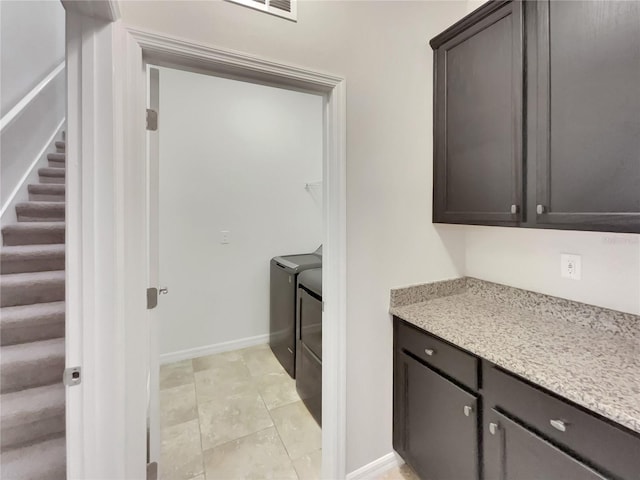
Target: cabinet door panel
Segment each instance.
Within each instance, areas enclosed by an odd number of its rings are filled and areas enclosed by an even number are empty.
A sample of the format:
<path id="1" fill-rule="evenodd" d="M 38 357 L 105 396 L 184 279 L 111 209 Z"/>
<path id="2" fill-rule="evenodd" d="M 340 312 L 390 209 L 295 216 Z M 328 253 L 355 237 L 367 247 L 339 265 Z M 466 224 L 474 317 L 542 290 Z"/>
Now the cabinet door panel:
<path id="1" fill-rule="evenodd" d="M 511 206 L 521 204 L 521 186 L 522 74 L 522 22 L 519 1 L 505 5 L 438 48 L 436 54 L 435 123 L 436 127 L 434 171 L 434 222 L 498 224 L 516 224 L 520 216 L 511 212 Z"/>
<path id="2" fill-rule="evenodd" d="M 485 435 L 485 478 L 490 479 L 513 480 L 548 480 L 552 479 L 573 480 L 605 480 L 605 478 L 584 464 L 554 446 L 531 431 L 514 422 L 493 409 L 487 416 Z M 490 429 L 490 424 L 498 425 L 496 429 Z"/>
<path id="3" fill-rule="evenodd" d="M 536 204 L 544 206 L 545 210 L 537 216 L 537 224 L 564 224 L 578 228 L 608 230 L 607 225 L 613 226 L 612 230 L 640 231 L 640 1 L 595 1 L 541 2 L 537 4 L 538 34 L 538 183 Z"/>
<path id="4" fill-rule="evenodd" d="M 433 480 L 472 480 L 478 478 L 478 460 L 477 399 L 430 369 L 407 355 L 399 354 L 406 366 L 405 373 L 405 454 L 408 462 L 422 478 Z M 465 415 L 465 406 L 471 409 Z"/>

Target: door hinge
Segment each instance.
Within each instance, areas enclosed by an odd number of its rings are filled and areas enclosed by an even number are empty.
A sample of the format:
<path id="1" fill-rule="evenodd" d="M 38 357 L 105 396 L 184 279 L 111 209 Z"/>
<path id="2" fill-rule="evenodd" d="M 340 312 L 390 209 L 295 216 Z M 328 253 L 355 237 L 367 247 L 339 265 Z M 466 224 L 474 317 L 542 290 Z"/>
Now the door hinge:
<path id="1" fill-rule="evenodd" d="M 82 380 L 81 375 L 81 367 L 69 367 L 64 370 L 63 377 L 63 381 L 64 385 L 69 386 L 74 386 L 80 384 Z"/>
<path id="2" fill-rule="evenodd" d="M 150 131 L 157 131 L 158 129 L 158 112 L 152 109 L 147 109 L 146 112 L 146 129 Z"/>
<path id="3" fill-rule="evenodd" d="M 154 287 L 150 287 L 152 288 L 148 288 L 146 293 L 147 295 L 147 309 L 153 309 L 157 306 L 158 302 L 158 289 Z"/>

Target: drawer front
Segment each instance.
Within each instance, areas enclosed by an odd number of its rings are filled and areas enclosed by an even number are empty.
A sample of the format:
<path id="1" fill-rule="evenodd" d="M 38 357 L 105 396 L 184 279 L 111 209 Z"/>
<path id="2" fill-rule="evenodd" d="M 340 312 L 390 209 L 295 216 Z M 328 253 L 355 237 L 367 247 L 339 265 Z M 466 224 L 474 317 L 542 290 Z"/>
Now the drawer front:
<path id="1" fill-rule="evenodd" d="M 485 479 L 521 480 L 526 479 L 598 480 L 608 480 L 586 465 L 534 433 L 494 410 L 490 410 L 486 415 L 487 425 L 494 425 L 494 430 L 485 429 Z"/>
<path id="2" fill-rule="evenodd" d="M 606 471 L 621 479 L 640 480 L 640 438 L 622 429 L 614 426 L 499 369 L 487 362 L 483 362 L 483 393 L 487 407 L 494 406 L 530 426 L 558 444 L 562 445 Z"/>
<path id="3" fill-rule="evenodd" d="M 462 384 L 474 390 L 478 390 L 478 359 L 472 355 L 465 352 L 439 339 L 403 322 L 396 318 L 397 348 L 408 352 L 421 359 Z"/>

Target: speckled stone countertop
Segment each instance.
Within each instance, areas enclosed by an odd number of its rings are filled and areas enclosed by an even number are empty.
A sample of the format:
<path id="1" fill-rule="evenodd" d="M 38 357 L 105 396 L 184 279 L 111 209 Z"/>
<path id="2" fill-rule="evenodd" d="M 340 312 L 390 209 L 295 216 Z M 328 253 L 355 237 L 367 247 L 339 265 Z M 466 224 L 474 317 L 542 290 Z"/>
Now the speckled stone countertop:
<path id="1" fill-rule="evenodd" d="M 610 310 L 466 277 L 458 279 L 391 290 L 390 313 L 462 348 L 588 409 L 640 433 L 640 316 Z"/>

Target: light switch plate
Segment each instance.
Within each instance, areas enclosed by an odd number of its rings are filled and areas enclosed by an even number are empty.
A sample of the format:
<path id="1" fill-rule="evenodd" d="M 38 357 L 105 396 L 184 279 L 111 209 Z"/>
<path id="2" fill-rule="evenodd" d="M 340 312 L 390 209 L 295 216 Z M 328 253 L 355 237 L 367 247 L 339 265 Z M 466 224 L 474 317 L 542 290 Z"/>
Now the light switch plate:
<path id="1" fill-rule="evenodd" d="M 226 230 L 222 230 L 221 232 L 220 230 L 220 243 L 223 244 L 229 244 L 230 242 L 230 231 Z"/>
<path id="2" fill-rule="evenodd" d="M 576 280 L 581 280 L 581 256 L 574 254 L 561 254 L 561 277 Z"/>

